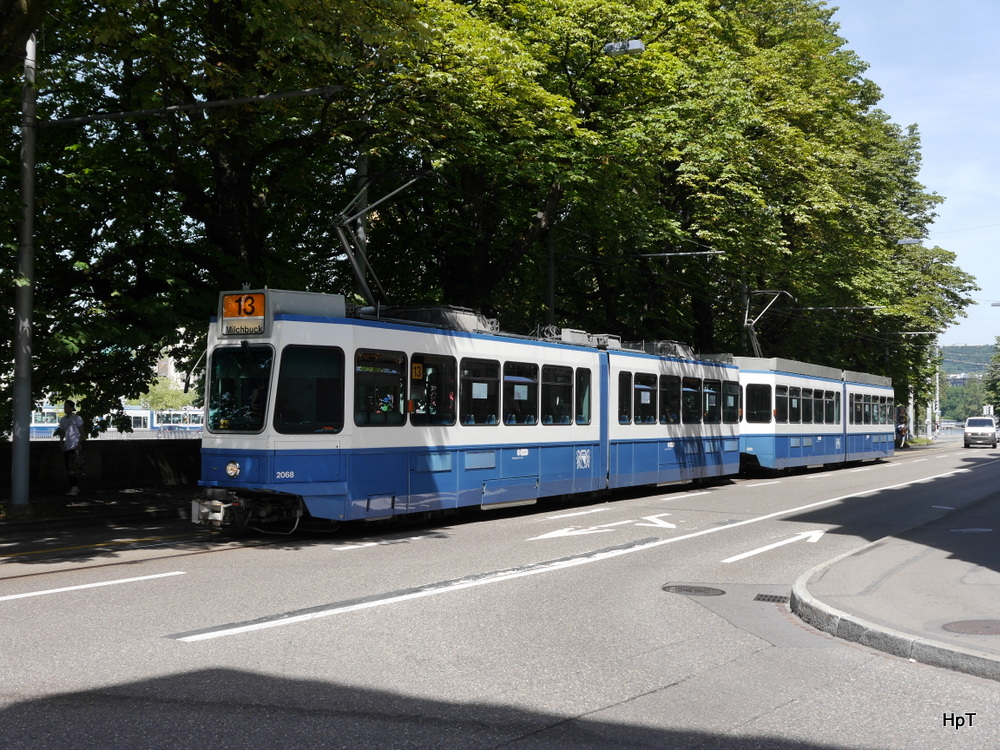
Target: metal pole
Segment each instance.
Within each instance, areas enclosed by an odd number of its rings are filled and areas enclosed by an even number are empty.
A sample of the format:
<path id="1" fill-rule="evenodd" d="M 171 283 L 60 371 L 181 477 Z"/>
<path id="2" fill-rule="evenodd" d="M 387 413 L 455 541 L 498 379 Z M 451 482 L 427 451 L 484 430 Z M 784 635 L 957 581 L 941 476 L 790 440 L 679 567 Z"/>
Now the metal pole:
<path id="1" fill-rule="evenodd" d="M 555 324 L 555 273 L 556 273 L 554 240 L 552 226 L 549 226 L 546 233 L 547 272 L 546 277 L 546 323 L 551 326 Z"/>
<path id="2" fill-rule="evenodd" d="M 20 174 L 20 194 L 22 206 L 22 219 L 20 227 L 15 298 L 13 411 L 13 427 L 11 493 L 13 506 L 27 506 L 28 500 L 30 457 L 30 428 L 32 408 L 31 377 L 32 327 L 34 279 L 33 217 L 34 212 L 36 111 L 35 67 L 36 45 L 33 34 L 26 45 L 22 102 L 22 140 Z"/>

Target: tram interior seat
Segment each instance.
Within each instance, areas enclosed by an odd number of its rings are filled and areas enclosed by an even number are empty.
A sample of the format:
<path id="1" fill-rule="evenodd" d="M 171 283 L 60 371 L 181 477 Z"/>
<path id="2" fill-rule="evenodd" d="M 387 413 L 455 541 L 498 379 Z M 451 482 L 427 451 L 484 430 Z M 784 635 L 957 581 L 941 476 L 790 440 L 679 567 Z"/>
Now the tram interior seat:
<path id="1" fill-rule="evenodd" d="M 512 425 L 516 424 L 531 425 L 536 423 L 537 419 L 536 415 L 533 414 L 523 415 L 515 413 L 510 413 L 506 415 L 504 422 L 506 424 Z"/>
<path id="2" fill-rule="evenodd" d="M 492 414 L 484 416 L 479 416 L 472 414 L 466 414 L 462 419 L 462 425 L 481 425 L 485 424 L 489 425 L 493 425 L 497 424 L 497 418 L 495 414 Z"/>
<path id="3" fill-rule="evenodd" d="M 362 412 L 355 412 L 355 423 L 359 425 L 402 425 L 404 422 L 404 415 L 397 412 Z"/>

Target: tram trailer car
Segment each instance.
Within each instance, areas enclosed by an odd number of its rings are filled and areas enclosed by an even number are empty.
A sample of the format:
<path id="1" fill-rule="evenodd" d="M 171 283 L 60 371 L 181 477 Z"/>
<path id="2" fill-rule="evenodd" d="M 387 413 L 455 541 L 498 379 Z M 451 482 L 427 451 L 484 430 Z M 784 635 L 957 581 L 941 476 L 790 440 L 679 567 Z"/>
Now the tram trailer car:
<path id="1" fill-rule="evenodd" d="M 165 432 L 181 432 L 195 435 L 202 430 L 203 410 L 187 407 L 181 409 L 153 410 L 137 406 L 125 405 L 124 414 L 129 419 L 133 434 L 145 437 Z M 33 410 L 29 436 L 31 440 L 51 440 L 63 413 L 62 406 L 45 404 Z M 116 439 L 124 436 L 113 429 L 101 435 L 106 439 Z"/>
<path id="2" fill-rule="evenodd" d="M 739 368 L 744 407 L 740 436 L 740 450 L 744 467 L 758 467 L 776 470 L 889 458 L 894 454 L 894 393 L 890 379 L 872 374 L 854 372 L 778 358 L 735 357 L 734 362 Z"/>
<path id="3" fill-rule="evenodd" d="M 210 327 L 201 477 L 204 495 L 192 503 L 193 522 L 243 526 L 312 517 L 333 522 L 367 520 L 465 507 L 495 508 L 532 503 L 543 497 L 732 475 L 739 471 L 739 374 L 734 364 L 698 361 L 683 347 L 659 354 L 624 348 L 616 337 L 563 330 L 557 340 L 498 333 L 494 324 L 471 311 L 446 307 L 392 312 L 369 309 L 349 316 L 343 296 L 271 290 L 221 293 L 218 312 Z"/>

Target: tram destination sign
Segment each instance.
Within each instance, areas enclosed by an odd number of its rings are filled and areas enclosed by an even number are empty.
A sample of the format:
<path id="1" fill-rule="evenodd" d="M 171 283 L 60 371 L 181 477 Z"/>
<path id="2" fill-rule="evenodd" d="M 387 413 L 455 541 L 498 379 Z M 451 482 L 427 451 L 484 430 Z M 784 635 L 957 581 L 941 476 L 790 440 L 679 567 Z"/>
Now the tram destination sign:
<path id="1" fill-rule="evenodd" d="M 246 293 L 222 294 L 222 313 L 221 317 L 222 335 L 261 335 L 265 333 L 266 295 L 260 292 Z"/>

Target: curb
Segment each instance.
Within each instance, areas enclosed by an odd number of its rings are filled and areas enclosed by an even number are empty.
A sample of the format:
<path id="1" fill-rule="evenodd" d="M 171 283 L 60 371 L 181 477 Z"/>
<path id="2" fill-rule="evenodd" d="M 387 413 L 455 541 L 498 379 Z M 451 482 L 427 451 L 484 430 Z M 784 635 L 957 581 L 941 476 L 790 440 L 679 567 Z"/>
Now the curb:
<path id="1" fill-rule="evenodd" d="M 839 638 L 919 663 L 948 669 L 1000 682 L 1000 659 L 985 653 L 914 635 L 875 624 L 827 605 L 813 596 L 808 590 L 808 582 L 840 561 L 881 543 L 879 540 L 825 562 L 803 573 L 793 585 L 789 603 L 792 612 L 808 625 Z"/>

